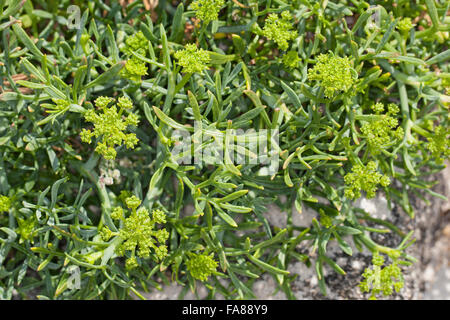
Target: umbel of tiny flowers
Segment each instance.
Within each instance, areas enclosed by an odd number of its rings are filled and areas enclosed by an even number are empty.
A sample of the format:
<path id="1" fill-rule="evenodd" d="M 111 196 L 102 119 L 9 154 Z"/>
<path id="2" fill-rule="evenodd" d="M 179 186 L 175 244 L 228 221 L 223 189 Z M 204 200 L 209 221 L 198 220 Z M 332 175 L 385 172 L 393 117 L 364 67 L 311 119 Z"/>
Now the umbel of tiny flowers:
<path id="1" fill-rule="evenodd" d="M 133 105 L 130 99 L 126 97 L 120 97 L 117 103 L 113 98 L 107 97 L 100 97 L 95 100 L 95 104 L 102 113 L 98 113 L 93 109 L 88 110 L 84 115 L 85 120 L 94 124 L 94 130 L 83 129 L 80 135 L 82 142 L 91 143 L 93 135 L 97 138 L 101 137 L 101 141 L 97 143 L 96 151 L 102 155 L 107 160 L 115 159 L 117 153 L 114 146 L 124 144 L 129 149 L 133 149 L 139 141 L 134 133 L 124 133 L 129 125 L 137 126 L 139 122 L 137 115 L 131 112 L 125 117 L 123 114 L 125 110 L 131 110 Z"/>
<path id="2" fill-rule="evenodd" d="M 100 173 L 99 182 L 101 186 L 111 185 L 115 183 L 113 182 L 116 181 L 116 183 L 120 183 L 120 171 L 117 169 L 106 169 L 101 167 L 100 169 Z"/>
<path id="3" fill-rule="evenodd" d="M 124 67 L 121 71 L 121 76 L 134 82 L 140 82 L 143 76 L 147 75 L 147 66 L 145 62 L 133 56 L 128 60 L 127 61 Z"/>
<path id="4" fill-rule="evenodd" d="M 365 279 L 361 281 L 359 285 L 361 292 L 371 292 L 370 300 L 376 300 L 376 295 L 382 294 L 385 296 L 389 296 L 394 292 L 398 292 L 404 287 L 404 282 L 401 270 L 398 266 L 396 258 L 393 263 L 383 268 L 385 261 L 383 257 L 378 252 L 374 252 L 372 260 L 373 266 L 370 268 L 366 268 L 362 276 Z"/>
<path id="5" fill-rule="evenodd" d="M 140 31 L 131 36 L 126 38 L 125 42 L 125 46 L 121 49 L 123 52 L 129 56 L 132 56 L 134 52 L 139 54 L 145 56 L 147 51 L 148 41 L 142 31 Z"/>
<path id="6" fill-rule="evenodd" d="M 134 195 L 125 199 L 126 206 L 131 210 L 131 214 L 125 218 L 125 210 L 121 207 L 117 207 L 112 210 L 111 219 L 122 221 L 122 225 L 118 232 L 112 232 L 108 227 L 104 227 L 101 232 L 102 239 L 107 242 L 111 237 L 116 236 L 120 238 L 121 242 L 116 248 L 116 252 L 118 256 L 124 256 L 127 251 L 131 251 L 131 255 L 126 261 L 126 269 L 132 269 L 138 266 L 136 255 L 136 250 L 138 256 L 142 258 L 148 258 L 152 249 L 159 262 L 168 254 L 167 246 L 164 244 L 168 238 L 169 234 L 166 229 L 156 229 L 156 224 L 166 224 L 166 217 L 164 212 L 158 209 L 153 210 L 151 218 L 146 208 L 138 208 L 142 201 Z"/>
<path id="7" fill-rule="evenodd" d="M 148 41 L 145 37 L 141 30 L 135 34 L 125 40 L 125 46 L 121 48 L 121 51 L 125 53 L 129 57 L 124 67 L 121 71 L 121 75 L 125 78 L 129 79 L 135 82 L 139 82 L 142 76 L 147 75 L 147 66 L 145 62 L 133 55 L 133 52 L 141 55 L 146 57 L 148 50 Z"/>
<path id="8" fill-rule="evenodd" d="M 208 68 L 207 65 L 210 61 L 210 57 L 207 51 L 202 49 L 198 49 L 195 44 L 186 44 L 185 49 L 175 52 L 174 56 L 178 60 L 178 64 L 184 69 L 182 71 L 186 73 L 200 73 L 204 70 Z"/>
<path id="9" fill-rule="evenodd" d="M 191 5 L 191 9 L 195 12 L 196 17 L 201 20 L 206 24 L 212 21 L 218 20 L 218 14 L 222 7 L 224 6 L 225 2 L 224 0 L 194 0 Z"/>
<path id="10" fill-rule="evenodd" d="M 208 254 L 204 253 L 198 254 L 190 252 L 187 254 L 189 258 L 185 263 L 188 271 L 189 271 L 192 277 L 201 281 L 206 281 L 210 275 L 216 272 L 218 264 L 214 259 L 214 253 Z"/>
<path id="11" fill-rule="evenodd" d="M 9 211 L 9 210 L 11 206 L 11 201 L 9 197 L 2 195 L 0 195 L 0 212 L 5 212 Z"/>
<path id="12" fill-rule="evenodd" d="M 369 148 L 374 155 L 379 154 L 381 149 L 386 145 L 391 144 L 397 140 L 403 139 L 404 131 L 402 127 L 398 127 L 398 119 L 393 117 L 399 113 L 398 105 L 393 104 L 388 104 L 388 112 L 380 117 L 376 117 L 372 120 L 370 120 L 362 125 L 361 132 L 366 136 Z M 384 110 L 384 105 L 381 103 L 376 103 L 370 108 L 374 111 L 376 115 L 380 115 Z"/>
<path id="13" fill-rule="evenodd" d="M 413 24 L 411 18 L 409 17 L 405 17 L 399 21 L 396 27 L 399 30 L 404 33 L 406 33 L 410 31 L 410 30 L 414 28 L 415 24 Z"/>
<path id="14" fill-rule="evenodd" d="M 428 142 L 427 147 L 430 152 L 432 152 L 432 156 L 435 158 L 437 163 L 442 164 L 444 160 L 450 157 L 450 128 L 446 128 L 442 126 L 439 126 L 435 128 L 432 138 L 428 138 Z"/>
<path id="15" fill-rule="evenodd" d="M 337 57 L 332 53 L 327 54 L 320 54 L 316 59 L 316 65 L 308 70 L 308 79 L 318 81 L 320 86 L 324 89 L 325 96 L 332 99 L 336 93 L 343 92 L 347 92 L 353 85 L 356 79 L 357 72 L 352 68 L 351 63 L 348 57 Z"/>
<path id="16" fill-rule="evenodd" d="M 269 15 L 265 22 L 263 29 L 263 35 L 267 38 L 276 42 L 278 46 L 281 50 L 287 50 L 289 46 L 289 41 L 294 39 L 298 36 L 298 32 L 294 29 L 292 21 L 292 14 L 288 11 L 284 11 L 281 13 L 281 17 L 277 14 L 273 13 Z"/>
<path id="17" fill-rule="evenodd" d="M 352 172 L 345 175 L 344 180 L 347 186 L 345 190 L 345 196 L 350 199 L 355 199 L 361 197 L 361 191 L 366 191 L 366 198 L 372 198 L 376 195 L 377 185 L 379 184 L 384 187 L 387 187 L 390 183 L 389 177 L 378 172 L 377 171 L 377 164 L 373 161 L 369 161 L 365 167 L 363 164 L 355 164 L 352 168 Z"/>

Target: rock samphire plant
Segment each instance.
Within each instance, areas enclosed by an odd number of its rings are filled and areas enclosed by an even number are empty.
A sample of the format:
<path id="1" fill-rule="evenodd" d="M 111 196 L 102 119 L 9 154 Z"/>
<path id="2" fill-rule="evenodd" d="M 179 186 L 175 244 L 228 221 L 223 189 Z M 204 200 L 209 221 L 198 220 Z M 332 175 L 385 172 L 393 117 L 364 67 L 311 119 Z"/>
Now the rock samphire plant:
<path id="1" fill-rule="evenodd" d="M 190 290 L 197 294 L 201 282 L 209 298 L 254 299 L 253 283 L 264 274 L 272 275 L 277 287 L 290 299 L 296 298 L 292 283 L 303 274 L 292 269 L 294 262 L 304 263 L 315 271 L 322 294 L 327 294 L 327 277 L 334 272 L 346 274 L 327 249 L 331 244 L 349 256 L 363 250 L 373 253 L 373 262 L 361 275 L 360 289 L 371 298 L 389 296 L 401 290 L 405 281 L 401 273 L 415 264 L 407 249 L 414 241 L 413 230 L 375 216 L 358 207 L 358 198 L 386 197 L 389 208 L 415 219 L 410 199 L 428 192 L 436 197 L 430 176 L 442 170 L 450 155 L 449 96 L 450 85 L 449 8 L 445 1 L 349 1 L 305 0 L 277 1 L 231 0 L 157 1 L 149 8 L 146 1 L 77 1 L 34 1 L 0 0 L 0 297 L 4 299 L 124 299 L 139 297 L 174 282 L 183 287 L 180 298 Z M 268 221 L 267 207 L 273 203 L 280 208 L 277 219 L 284 222 L 281 229 Z M 375 235 L 390 232 L 399 244 L 392 248 Z M 306 209 L 315 215 L 305 226 L 295 223 Z"/>

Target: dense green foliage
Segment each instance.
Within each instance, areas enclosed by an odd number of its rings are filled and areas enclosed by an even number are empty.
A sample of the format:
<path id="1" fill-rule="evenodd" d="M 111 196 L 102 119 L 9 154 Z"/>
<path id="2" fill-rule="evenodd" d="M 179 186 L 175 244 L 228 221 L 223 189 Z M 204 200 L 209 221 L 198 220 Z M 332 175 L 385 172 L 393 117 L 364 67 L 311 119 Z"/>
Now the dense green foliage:
<path id="1" fill-rule="evenodd" d="M 373 252 L 373 267 L 365 269 L 360 288 L 372 298 L 379 294 L 389 295 L 403 287 L 402 270 L 416 260 L 405 251 L 412 242 L 412 231 L 405 235 L 403 226 L 377 219 L 355 206 L 354 200 L 362 196 L 370 198 L 381 192 L 387 199 L 391 209 L 395 204 L 414 220 L 410 197 L 426 192 L 441 197 L 430 189 L 436 184 L 427 177 L 444 169 L 444 160 L 450 156 L 449 95 L 450 87 L 449 4 L 428 0 L 398 1 L 320 0 L 265 1 L 243 0 L 160 1 L 149 12 L 142 1 L 78 1 L 2 0 L 0 10 L 0 298 L 31 299 L 127 299 L 175 281 L 184 287 L 181 297 L 190 289 L 197 294 L 198 283 L 203 282 L 211 299 L 219 294 L 229 299 L 255 298 L 251 286 L 264 273 L 269 273 L 289 300 L 295 298 L 290 284 L 298 275 L 287 271 L 288 265 L 297 260 L 316 270 L 320 290 L 326 295 L 325 267 L 330 272 L 346 273 L 327 253 L 327 245 L 335 241 L 348 256 L 365 248 Z M 286 227 L 282 229 L 270 225 L 264 213 L 271 202 L 280 207 Z M 264 142 L 270 154 L 255 153 L 244 141 L 255 143 L 255 132 L 271 131 Z M 399 245 L 395 249 L 374 241 L 371 236 L 376 233 L 395 232 Z M 292 219 L 307 207 L 318 213 L 309 226 L 296 226 Z M 173 151 L 184 146 L 178 132 L 191 134 L 194 143 L 181 153 Z M 80 6 L 80 20 L 68 12 L 70 5 Z M 276 156 L 274 172 L 267 168 L 268 159 Z M 179 161 L 204 155 L 204 162 Z M 227 135 L 237 129 L 245 130 L 244 135 Z M 385 254 L 393 263 L 383 267 Z"/>

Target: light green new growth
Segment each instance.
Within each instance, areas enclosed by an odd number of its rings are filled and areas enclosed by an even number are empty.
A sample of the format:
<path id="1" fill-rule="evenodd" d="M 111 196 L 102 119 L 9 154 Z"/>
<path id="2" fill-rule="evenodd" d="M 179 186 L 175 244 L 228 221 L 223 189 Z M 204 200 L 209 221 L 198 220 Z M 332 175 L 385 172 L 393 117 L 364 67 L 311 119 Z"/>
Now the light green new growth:
<path id="1" fill-rule="evenodd" d="M 214 254 L 212 253 L 208 255 L 204 253 L 201 254 L 189 253 L 188 252 L 189 258 L 185 263 L 190 274 L 196 279 L 202 281 L 206 281 L 210 275 L 216 271 L 218 264 L 214 259 Z"/>
<path id="2" fill-rule="evenodd" d="M 294 29 L 292 20 L 292 16 L 289 11 L 284 11 L 281 13 L 281 17 L 274 13 L 270 14 L 266 20 L 263 29 L 263 35 L 269 39 L 275 41 L 281 50 L 287 50 L 289 46 L 289 41 L 294 39 L 298 36 L 298 32 Z"/>
<path id="3" fill-rule="evenodd" d="M 298 65 L 301 60 L 299 57 L 297 52 L 295 51 L 289 51 L 283 56 L 282 61 L 285 66 L 290 69 L 294 69 L 298 67 Z"/>
<path id="4" fill-rule="evenodd" d="M 445 90 L 446 94 L 446 95 L 450 95 L 450 77 L 447 77 L 442 79 L 442 85 Z M 449 102 L 447 102 L 446 104 L 448 107 L 449 103 Z"/>
<path id="5" fill-rule="evenodd" d="M 388 104 L 388 112 L 380 118 L 375 118 L 363 124 L 361 131 L 367 139 L 368 144 L 372 153 L 377 155 L 383 147 L 394 141 L 403 139 L 404 131 L 402 127 L 395 129 L 398 125 L 398 119 L 392 117 L 398 114 L 399 108 L 394 104 Z M 376 115 L 380 115 L 384 110 L 384 105 L 381 103 L 376 103 L 371 107 Z"/>
<path id="6" fill-rule="evenodd" d="M 125 78 L 129 79 L 135 82 L 139 82 L 142 76 L 147 75 L 147 66 L 145 62 L 133 55 L 133 52 L 141 55 L 145 57 L 147 53 L 148 41 L 145 37 L 141 30 L 132 36 L 127 38 L 125 42 L 125 46 L 121 49 L 129 58 L 126 63 L 124 67 L 121 71 L 121 75 Z"/>
<path id="7" fill-rule="evenodd" d="M 196 0 L 192 2 L 191 7 L 195 12 L 197 18 L 201 20 L 206 24 L 210 22 L 218 19 L 218 14 L 222 7 L 224 6 L 225 2 L 224 0 Z"/>
<path id="8" fill-rule="evenodd" d="M 347 92 L 352 87 L 356 80 L 353 75 L 357 72 L 352 68 L 351 63 L 348 57 L 338 57 L 331 53 L 327 54 L 321 54 L 317 57 L 317 61 L 314 67 L 308 70 L 308 79 L 318 81 L 320 86 L 324 89 L 324 93 L 326 97 L 331 98 L 337 93 L 341 92 Z"/>
<path id="9" fill-rule="evenodd" d="M 122 207 L 118 207 L 114 208 L 111 214 L 112 219 L 122 221 L 122 226 L 118 232 L 112 232 L 108 227 L 104 227 L 100 233 L 104 241 L 108 241 L 111 237 L 116 236 L 120 237 L 121 242 L 116 248 L 116 253 L 120 256 L 124 256 L 127 251 L 131 251 L 131 257 L 126 260 L 126 268 L 131 269 L 137 267 L 138 263 L 135 255 L 137 249 L 137 255 L 142 258 L 148 258 L 152 248 L 156 256 L 157 260 L 161 261 L 168 254 L 167 246 L 164 244 L 168 238 L 169 234 L 166 229 L 156 229 L 154 224 L 162 224 L 166 223 L 166 216 L 161 210 L 157 209 L 153 210 L 151 219 L 147 209 L 143 208 L 137 209 L 141 203 L 141 200 L 135 196 L 131 196 L 125 200 L 127 207 L 133 211 L 127 218 Z"/>
<path id="10" fill-rule="evenodd" d="M 55 104 L 55 105 L 43 103 L 41 106 L 43 106 L 46 110 L 47 113 L 53 113 L 64 112 L 68 110 L 70 106 L 71 102 L 63 99 L 59 99 L 53 98 L 52 100 Z"/>
<path id="11" fill-rule="evenodd" d="M 330 217 L 326 214 L 325 213 L 323 209 L 320 209 L 319 213 L 320 215 L 320 222 L 325 228 L 329 228 L 333 225 L 333 221 L 331 217 Z"/>
<path id="12" fill-rule="evenodd" d="M 19 243 L 23 243 L 24 241 L 28 240 L 32 242 L 35 233 L 34 231 L 36 224 L 36 219 L 33 217 L 32 217 L 25 219 L 17 218 L 18 226 L 17 230 L 16 228 L 16 233 L 20 235 L 20 238 Z"/>
<path id="13" fill-rule="evenodd" d="M 86 121 L 94 123 L 94 127 L 93 131 L 87 129 L 83 129 L 80 135 L 82 141 L 88 143 L 92 143 L 92 137 L 102 137 L 95 150 L 108 160 L 115 159 L 118 152 L 114 149 L 115 145 L 120 145 L 124 144 L 129 149 L 134 149 L 139 140 L 134 133 L 124 133 L 129 125 L 135 126 L 139 123 L 138 116 L 130 111 L 127 117 L 123 116 L 124 111 L 132 109 L 133 105 L 131 100 L 126 97 L 120 97 L 117 103 L 113 98 L 105 97 L 100 97 L 95 100 L 95 105 L 103 112 L 98 115 L 94 109 L 88 110 L 85 114 Z"/>
<path id="14" fill-rule="evenodd" d="M 390 180 L 388 176 L 380 174 L 377 170 L 377 164 L 373 161 L 369 161 L 367 165 L 357 164 L 352 167 L 352 172 L 345 175 L 344 180 L 347 186 L 345 190 L 345 196 L 350 199 L 355 199 L 361 197 L 361 191 L 366 191 L 366 198 L 373 198 L 377 190 L 377 185 L 379 184 L 384 187 L 386 187 L 390 184 Z"/>
<path id="15" fill-rule="evenodd" d="M 384 259 L 378 252 L 374 252 L 372 260 L 373 266 L 372 268 L 366 268 L 363 274 L 364 281 L 363 279 L 359 285 L 360 289 L 363 293 L 372 291 L 370 299 L 376 300 L 376 295 L 381 294 L 388 296 L 394 292 L 398 292 L 404 287 L 404 282 L 401 270 L 398 266 L 396 260 L 391 264 L 383 268 L 384 263 Z"/>
<path id="16" fill-rule="evenodd" d="M 9 197 L 2 195 L 0 195 L 0 212 L 5 212 L 9 211 L 9 210 L 11 206 L 11 201 Z"/>
<path id="17" fill-rule="evenodd" d="M 186 44 L 185 49 L 177 51 L 174 55 L 177 60 L 179 65 L 183 67 L 183 72 L 188 73 L 200 73 L 204 70 L 208 68 L 207 65 L 210 61 L 210 57 L 207 51 L 202 49 L 198 49 L 195 44 Z"/>
<path id="18" fill-rule="evenodd" d="M 130 191 L 126 190 L 121 190 L 120 194 L 118 198 L 119 200 L 125 204 L 126 203 L 126 199 L 132 196 L 132 193 Z"/>
<path id="19" fill-rule="evenodd" d="M 428 138 L 428 142 L 427 146 L 428 150 L 432 152 L 432 156 L 435 158 L 438 163 L 443 163 L 445 159 L 450 158 L 450 129 L 447 129 L 442 126 L 439 126 L 435 128 L 433 136 L 430 138 Z"/>

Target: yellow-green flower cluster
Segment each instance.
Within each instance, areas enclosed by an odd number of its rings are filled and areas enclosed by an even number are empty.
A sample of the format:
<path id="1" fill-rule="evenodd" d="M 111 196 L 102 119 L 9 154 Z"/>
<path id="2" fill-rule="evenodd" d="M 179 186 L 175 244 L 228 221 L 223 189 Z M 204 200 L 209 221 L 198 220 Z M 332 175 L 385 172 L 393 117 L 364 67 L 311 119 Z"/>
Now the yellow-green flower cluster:
<path id="1" fill-rule="evenodd" d="M 435 158 L 438 163 L 443 163 L 444 160 L 450 157 L 450 128 L 446 128 L 442 126 L 439 126 L 435 128 L 432 138 L 428 138 L 428 142 L 427 147 L 430 152 L 432 152 L 432 156 Z"/>
<path id="2" fill-rule="evenodd" d="M 148 69 L 146 63 L 133 55 L 133 52 L 141 55 L 146 57 L 148 50 L 148 41 L 145 37 L 141 30 L 135 34 L 125 40 L 125 46 L 121 50 L 129 57 L 124 67 L 121 72 L 122 76 L 135 82 L 141 82 L 141 77 L 147 75 L 147 71 Z"/>
<path id="3" fill-rule="evenodd" d="M 354 165 L 351 173 L 347 173 L 344 178 L 345 183 L 347 186 L 345 190 L 345 196 L 350 199 L 353 199 L 361 197 L 361 191 L 366 191 L 366 198 L 373 198 L 377 190 L 377 185 L 379 184 L 384 187 L 386 187 L 390 184 L 390 180 L 388 176 L 380 174 L 377 170 L 377 164 L 373 161 L 369 161 L 366 166 L 359 164 Z"/>
<path id="4" fill-rule="evenodd" d="M 405 17 L 399 21 L 397 25 L 397 29 L 403 32 L 409 32 L 414 26 L 410 17 Z"/>
<path id="5" fill-rule="evenodd" d="M 136 57 L 132 56 L 129 60 L 128 59 L 124 67 L 121 71 L 121 75 L 125 78 L 130 80 L 134 82 L 140 82 L 143 76 L 147 75 L 147 67 L 146 63 Z"/>
<path id="6" fill-rule="evenodd" d="M 287 50 L 289 46 L 289 41 L 294 39 L 298 36 L 298 32 L 294 29 L 292 21 L 292 16 L 289 11 L 284 11 L 281 13 L 281 17 L 277 14 L 273 13 L 269 15 L 265 22 L 263 29 L 263 35 L 269 39 L 275 41 L 281 50 Z"/>
<path id="7" fill-rule="evenodd" d="M 126 218 L 123 208 L 119 207 L 114 208 L 111 215 L 112 219 L 122 221 L 122 226 L 118 232 L 112 232 L 108 227 L 104 227 L 100 233 L 104 241 L 108 241 L 111 237 L 116 236 L 120 237 L 121 243 L 116 248 L 116 253 L 120 256 L 124 256 L 127 251 L 131 251 L 131 257 L 126 260 L 126 268 L 131 269 L 137 266 L 136 251 L 138 256 L 142 258 L 148 258 L 152 249 L 158 261 L 163 259 L 168 253 L 167 246 L 164 244 L 168 238 L 169 234 L 166 229 L 156 229 L 155 224 L 166 224 L 166 216 L 161 210 L 157 209 L 152 211 L 152 218 L 146 208 L 137 208 L 141 205 L 141 200 L 135 196 L 127 197 L 125 201 L 128 208 L 133 212 Z"/>
<path id="8" fill-rule="evenodd" d="M 377 154 L 380 152 L 381 148 L 396 140 L 402 140 L 404 133 L 402 126 L 395 129 L 398 125 L 398 119 L 393 117 L 399 113 L 399 108 L 394 104 L 389 104 L 387 113 L 381 117 L 375 118 L 367 122 L 361 127 L 361 131 L 367 139 L 368 145 L 373 154 Z M 384 110 L 384 105 L 381 103 L 376 103 L 371 107 L 376 115 L 380 115 Z"/>
<path id="9" fill-rule="evenodd" d="M 201 281 L 206 281 L 210 275 L 214 273 L 217 269 L 218 263 L 214 259 L 214 253 L 209 254 L 203 253 L 202 254 L 188 253 L 189 259 L 185 262 L 186 266 L 192 277 Z"/>
<path id="10" fill-rule="evenodd" d="M 394 292 L 398 292 L 404 287 L 404 282 L 401 270 L 395 261 L 391 264 L 383 268 L 384 262 L 384 258 L 377 252 L 375 252 L 372 259 L 373 267 L 371 268 L 366 268 L 363 274 L 364 280 L 360 282 L 359 286 L 362 293 L 371 291 L 371 295 L 370 299 L 376 299 L 376 295 L 381 294 L 388 296 Z"/>
<path id="11" fill-rule="evenodd" d="M 128 55 L 130 56 L 134 55 L 131 53 L 135 52 L 141 55 L 145 56 L 147 51 L 148 41 L 142 31 L 140 31 L 133 35 L 134 36 L 128 37 L 125 41 L 125 45 L 122 49 L 123 52 Z"/>
<path id="12" fill-rule="evenodd" d="M 0 195 L 0 212 L 5 212 L 9 211 L 9 210 L 11 206 L 11 201 L 9 197 L 2 195 Z"/>
<path id="13" fill-rule="evenodd" d="M 224 0 L 194 0 L 191 5 L 192 10 L 194 10 L 196 17 L 202 21 L 207 24 L 212 21 L 218 20 L 218 14 L 222 7 L 224 6 L 225 2 Z"/>
<path id="14" fill-rule="evenodd" d="M 210 57 L 207 51 L 202 49 L 198 49 L 195 44 L 186 44 L 185 49 L 177 51 L 174 55 L 177 60 L 179 65 L 183 67 L 183 72 L 188 73 L 200 73 L 204 70 L 208 68 L 207 65 L 210 61 Z"/>
<path id="15" fill-rule="evenodd" d="M 331 53 L 327 54 L 321 54 L 317 57 L 317 61 L 314 67 L 308 70 L 308 79 L 318 81 L 320 86 L 324 88 L 324 93 L 326 97 L 333 98 L 336 93 L 343 92 L 347 92 L 353 85 L 356 79 L 355 78 L 356 71 L 352 69 L 351 63 L 348 57 L 338 57 Z"/>
<path id="16" fill-rule="evenodd" d="M 103 113 L 98 113 L 93 109 L 88 110 L 84 115 L 85 120 L 94 124 L 94 130 L 83 129 L 80 135 L 82 141 L 88 143 L 92 143 L 92 137 L 100 137 L 103 139 L 97 144 L 96 151 L 102 155 L 105 159 L 110 160 L 115 159 L 117 153 L 115 149 L 115 145 L 120 145 L 124 144 L 129 149 L 133 149 L 139 141 L 134 133 L 125 133 L 128 126 L 137 126 L 139 122 L 137 115 L 128 111 L 128 117 L 123 115 L 124 111 L 132 109 L 133 105 L 130 99 L 126 97 L 120 97 L 117 103 L 113 98 L 105 97 L 100 97 L 95 100 L 95 104 Z"/>

